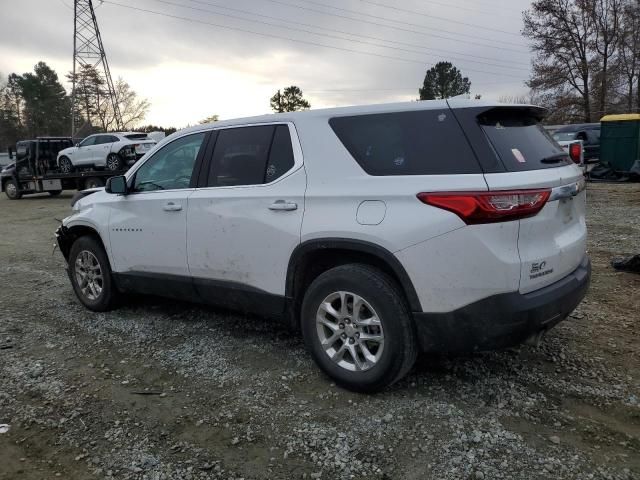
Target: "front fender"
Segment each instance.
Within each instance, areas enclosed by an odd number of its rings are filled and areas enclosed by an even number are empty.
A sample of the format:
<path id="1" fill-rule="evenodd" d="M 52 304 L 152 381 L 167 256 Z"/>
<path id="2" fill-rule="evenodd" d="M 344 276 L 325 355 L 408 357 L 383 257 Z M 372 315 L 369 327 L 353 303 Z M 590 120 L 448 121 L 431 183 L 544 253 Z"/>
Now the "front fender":
<path id="1" fill-rule="evenodd" d="M 87 208 L 64 219 L 61 226 L 56 230 L 55 234 L 58 246 L 66 261 L 68 258 L 71 247 L 77 238 L 86 235 L 94 235 L 101 241 L 111 265 L 113 265 L 108 234 L 108 229 L 106 232 L 95 223 L 86 217 L 86 214 L 92 210 L 92 208 Z"/>

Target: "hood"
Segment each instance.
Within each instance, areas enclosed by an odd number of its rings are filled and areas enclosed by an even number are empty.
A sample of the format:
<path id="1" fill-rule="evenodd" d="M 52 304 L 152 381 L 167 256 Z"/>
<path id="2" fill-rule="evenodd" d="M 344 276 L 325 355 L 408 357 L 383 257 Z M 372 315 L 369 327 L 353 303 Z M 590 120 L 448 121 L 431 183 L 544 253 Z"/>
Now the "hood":
<path id="1" fill-rule="evenodd" d="M 59 151 L 57 156 L 59 157 L 64 154 L 66 153 L 70 153 L 76 150 L 77 147 L 73 146 L 72 147 L 68 147 Z"/>
<path id="2" fill-rule="evenodd" d="M 5 165 L 0 167 L 0 171 L 3 172 L 10 171 L 8 170 L 13 170 L 15 167 L 15 162 Z"/>
<path id="3" fill-rule="evenodd" d="M 85 198 L 96 193 L 101 192 L 106 195 L 104 192 L 104 187 L 98 187 L 80 191 L 74 194 L 71 201 L 71 206 L 73 210 L 78 210 L 92 203 L 98 199 L 87 199 Z"/>

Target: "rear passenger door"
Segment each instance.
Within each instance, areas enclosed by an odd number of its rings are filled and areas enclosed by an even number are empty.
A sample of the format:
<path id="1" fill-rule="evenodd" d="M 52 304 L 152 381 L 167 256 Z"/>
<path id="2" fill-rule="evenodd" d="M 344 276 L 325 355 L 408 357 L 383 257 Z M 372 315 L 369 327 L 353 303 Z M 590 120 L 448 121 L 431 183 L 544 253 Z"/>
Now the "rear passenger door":
<path id="1" fill-rule="evenodd" d="M 294 127 L 291 123 L 235 127 L 218 130 L 215 145 L 207 149 L 201 184 L 190 198 L 187 223 L 187 248 L 189 268 L 198 292 L 205 301 L 268 314 L 281 313 L 284 303 L 286 271 L 291 253 L 300 241 L 300 232 L 304 208 L 306 177 L 302 162 L 302 154 Z"/>

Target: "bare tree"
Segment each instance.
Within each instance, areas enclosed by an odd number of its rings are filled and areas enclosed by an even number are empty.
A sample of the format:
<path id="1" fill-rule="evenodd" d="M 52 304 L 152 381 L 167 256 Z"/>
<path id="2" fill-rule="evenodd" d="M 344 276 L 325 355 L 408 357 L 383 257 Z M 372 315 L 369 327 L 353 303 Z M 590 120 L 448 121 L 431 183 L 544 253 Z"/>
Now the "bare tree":
<path id="1" fill-rule="evenodd" d="M 117 125 L 113 106 L 110 101 L 105 101 L 107 94 L 105 81 L 93 66 L 84 64 L 75 77 L 78 116 L 83 118 L 86 125 L 80 127 L 90 133 L 97 128 L 103 131 L 109 131 L 115 129 Z M 131 129 L 141 122 L 145 117 L 150 107 L 148 99 L 139 99 L 136 93 L 124 79 L 118 78 L 114 86 L 116 99 L 125 129 Z M 73 74 L 69 73 L 67 77 L 70 82 L 73 78 Z"/>
<path id="2" fill-rule="evenodd" d="M 530 39 L 532 48 L 536 55 L 533 64 L 533 74 L 528 84 L 532 89 L 540 91 L 553 91 L 558 95 L 570 88 L 570 93 L 578 95 L 581 100 L 584 121 L 590 122 L 592 115 L 590 84 L 596 56 L 591 48 L 596 33 L 589 3 L 595 0 L 535 0 L 528 11 L 524 12 L 524 26 L 523 35 Z"/>
<path id="3" fill-rule="evenodd" d="M 129 84 L 121 78 L 118 78 L 114 86 L 117 101 L 122 119 L 123 126 L 126 130 L 131 129 L 138 125 L 146 116 L 150 107 L 150 102 L 145 98 L 140 99 L 135 91 L 131 88 Z M 111 129 L 115 124 L 115 115 L 111 107 L 109 109 L 109 120 Z"/>
<path id="4" fill-rule="evenodd" d="M 626 107 L 630 113 L 634 107 L 634 83 L 638 81 L 637 88 L 637 107 L 640 112 L 640 0 L 629 0 L 623 7 L 623 18 L 618 58 L 618 67 L 621 74 L 624 78 L 626 86 Z"/>
<path id="5" fill-rule="evenodd" d="M 610 61 L 615 54 L 619 43 L 621 27 L 621 18 L 623 7 L 623 0 L 591 0 L 587 7 L 589 10 L 595 31 L 593 38 L 593 47 L 598 56 L 600 67 L 598 74 L 599 80 L 599 95 L 598 112 L 599 116 L 604 115 L 606 111 L 609 88 Z"/>

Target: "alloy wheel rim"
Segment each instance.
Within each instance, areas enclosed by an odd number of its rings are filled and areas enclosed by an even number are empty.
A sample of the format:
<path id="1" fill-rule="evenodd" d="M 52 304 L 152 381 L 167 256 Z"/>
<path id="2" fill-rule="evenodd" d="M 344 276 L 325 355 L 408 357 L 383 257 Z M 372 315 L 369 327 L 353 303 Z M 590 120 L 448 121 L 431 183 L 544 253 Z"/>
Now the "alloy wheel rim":
<path id="1" fill-rule="evenodd" d="M 6 190 L 9 195 L 11 198 L 15 197 L 17 193 L 17 189 L 14 183 L 9 182 L 6 186 Z"/>
<path id="2" fill-rule="evenodd" d="M 91 252 L 87 250 L 83 250 L 78 255 L 75 262 L 75 273 L 77 285 L 84 296 L 89 300 L 94 301 L 98 299 L 102 292 L 104 284 L 102 271 L 97 257 Z"/>
<path id="3" fill-rule="evenodd" d="M 371 305 L 362 297 L 351 292 L 339 291 L 329 295 L 321 302 L 316 315 L 316 329 L 319 341 L 325 353 L 335 364 L 349 371 L 359 372 L 368 370 L 375 366 L 381 358 L 384 348 L 384 333 L 381 320 Z"/>
<path id="4" fill-rule="evenodd" d="M 65 159 L 65 160 L 62 161 L 60 165 L 61 171 L 64 173 L 69 173 L 71 169 L 71 166 L 70 161 L 69 161 Z"/>
<path id="5" fill-rule="evenodd" d="M 107 167 L 108 169 L 113 171 L 117 169 L 118 165 L 118 158 L 112 155 L 107 159 Z"/>

